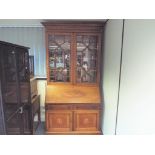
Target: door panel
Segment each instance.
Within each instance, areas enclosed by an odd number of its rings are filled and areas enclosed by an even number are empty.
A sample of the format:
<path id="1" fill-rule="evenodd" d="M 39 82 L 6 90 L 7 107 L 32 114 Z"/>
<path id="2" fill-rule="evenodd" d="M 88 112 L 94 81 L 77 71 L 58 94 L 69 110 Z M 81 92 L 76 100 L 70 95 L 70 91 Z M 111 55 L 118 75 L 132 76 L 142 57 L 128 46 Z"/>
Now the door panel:
<path id="1" fill-rule="evenodd" d="M 48 132 L 57 132 L 72 131 L 72 113 L 71 111 L 61 110 L 63 111 L 59 110 L 61 111 L 55 110 L 57 111 L 47 111 L 46 114 L 46 128 Z"/>
<path id="2" fill-rule="evenodd" d="M 3 46 L 3 51 L 1 54 L 1 55 L 3 59 L 1 59 L 2 75 L 1 79 L 2 81 L 2 85 L 3 103 L 5 115 L 6 129 L 6 133 L 9 134 L 13 134 L 14 131 L 19 134 L 22 132 L 21 119 L 20 113 L 19 112 L 21 105 L 20 101 L 20 97 L 18 93 L 19 92 L 18 81 L 17 68 L 16 57 L 16 53 L 14 48 L 10 46 Z"/>
<path id="3" fill-rule="evenodd" d="M 49 81 L 52 82 L 69 82 L 71 81 L 70 77 L 71 67 L 70 63 L 71 51 L 71 38 L 70 34 L 49 34 L 48 37 L 48 45 L 49 65 Z"/>
<path id="4" fill-rule="evenodd" d="M 30 125 L 27 122 L 27 126 L 25 123 L 26 118 L 29 122 L 31 116 L 30 111 L 30 106 L 28 109 L 25 105 L 30 104 L 30 96 L 28 76 L 24 79 L 24 77 L 26 74 L 26 67 L 28 62 L 26 62 L 25 56 L 25 52 L 20 51 L 19 52 L 20 48 L 14 47 L 10 45 L 11 46 L 6 45 L 8 46 L 3 45 L 1 49 L 0 55 L 1 57 L 0 67 L 2 74 L 1 73 L 2 95 L 2 101 L 4 109 L 5 122 L 6 126 L 6 134 L 24 134 Z M 29 132 L 30 134 L 30 129 Z"/>
<path id="5" fill-rule="evenodd" d="M 80 111 L 75 111 L 74 114 L 74 130 L 77 131 L 98 131 L 99 129 L 99 111 L 95 110 L 78 110 Z"/>
<path id="6" fill-rule="evenodd" d="M 96 35 L 86 34 L 88 35 L 78 34 L 76 38 L 77 42 L 76 54 L 77 63 L 76 68 L 76 82 L 79 83 L 96 83 L 97 81 L 97 67 L 98 45 L 98 36 Z"/>

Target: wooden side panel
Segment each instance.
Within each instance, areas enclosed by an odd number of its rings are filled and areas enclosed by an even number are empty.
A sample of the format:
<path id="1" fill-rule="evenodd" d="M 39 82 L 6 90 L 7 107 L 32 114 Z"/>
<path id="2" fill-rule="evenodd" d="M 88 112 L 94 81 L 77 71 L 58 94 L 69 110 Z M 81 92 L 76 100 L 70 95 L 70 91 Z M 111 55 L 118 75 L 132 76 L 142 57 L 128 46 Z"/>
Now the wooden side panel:
<path id="1" fill-rule="evenodd" d="M 23 114 L 21 115 L 17 114 L 19 113 L 14 114 L 14 116 L 8 121 L 10 122 L 6 122 L 7 130 L 7 134 L 10 135 L 17 135 L 22 133 L 20 133 L 20 129 L 19 122 L 17 121 L 19 116 L 20 118 L 21 116 L 23 123 L 23 130 L 24 130 L 22 134 L 22 135 L 25 134 L 31 134 L 31 126 L 30 122 L 31 118 L 30 106 L 28 105 L 24 106 L 23 107 Z M 11 112 L 12 114 L 12 107 L 11 105 L 8 109 L 7 107 L 6 116 L 8 117 Z"/>
<path id="2" fill-rule="evenodd" d="M 1 81 L 0 82 L 0 135 L 2 135 L 6 134 L 5 127 L 4 115 L 3 106 L 2 98 L 1 85 Z M 1 73 L 1 67 L 0 69 L 0 75 Z M 1 76 L 0 78 L 1 79 Z"/>
<path id="3" fill-rule="evenodd" d="M 72 113 L 71 111 L 61 110 L 52 111 L 48 110 L 50 111 L 46 111 L 46 128 L 47 132 L 59 132 L 63 131 L 61 132 L 67 131 L 65 132 L 69 131 L 72 131 Z"/>
<path id="4" fill-rule="evenodd" d="M 32 115 L 33 119 L 33 132 L 34 134 L 36 130 L 41 121 L 40 110 L 40 95 L 37 95 L 36 97 L 32 99 L 32 113 L 33 117 Z"/>
<path id="5" fill-rule="evenodd" d="M 97 110 L 79 110 L 78 112 L 78 110 L 74 112 L 74 130 L 77 131 L 99 131 L 99 111 Z"/>
<path id="6" fill-rule="evenodd" d="M 1 97 L 1 90 L 0 92 L 0 135 L 6 134 L 5 128 L 4 115 L 2 102 Z"/>

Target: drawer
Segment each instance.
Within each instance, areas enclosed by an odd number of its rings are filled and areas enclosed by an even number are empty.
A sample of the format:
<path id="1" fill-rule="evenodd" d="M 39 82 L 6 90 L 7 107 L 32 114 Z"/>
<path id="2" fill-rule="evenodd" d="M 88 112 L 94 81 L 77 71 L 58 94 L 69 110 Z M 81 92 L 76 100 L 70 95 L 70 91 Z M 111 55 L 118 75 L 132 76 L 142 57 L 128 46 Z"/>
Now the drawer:
<path id="1" fill-rule="evenodd" d="M 48 104 L 50 105 L 46 105 L 46 110 L 72 110 L 72 105 L 61 105 L 63 104 L 59 105 L 52 105 Z"/>
<path id="2" fill-rule="evenodd" d="M 73 109 L 78 110 L 96 110 L 100 109 L 100 105 L 90 104 L 84 104 L 86 105 L 82 104 L 77 104 L 79 105 L 74 105 Z"/>

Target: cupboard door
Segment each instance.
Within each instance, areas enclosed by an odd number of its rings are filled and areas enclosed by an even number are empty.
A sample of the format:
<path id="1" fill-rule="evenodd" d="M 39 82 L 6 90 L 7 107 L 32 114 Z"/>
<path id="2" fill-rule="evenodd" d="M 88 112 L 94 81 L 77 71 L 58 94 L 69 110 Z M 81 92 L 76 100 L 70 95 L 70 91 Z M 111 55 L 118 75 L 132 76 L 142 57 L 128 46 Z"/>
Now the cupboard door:
<path id="1" fill-rule="evenodd" d="M 77 131 L 99 131 L 99 111 L 95 110 L 78 110 L 80 111 L 75 111 L 74 114 L 74 130 Z"/>
<path id="2" fill-rule="evenodd" d="M 24 49 L 18 49 L 17 57 L 18 73 L 19 90 L 20 94 L 21 102 L 22 105 L 26 104 L 30 104 L 30 97 L 31 99 L 30 92 L 30 82 L 29 67 L 29 63 L 28 58 L 29 60 L 28 51 Z"/>
<path id="3" fill-rule="evenodd" d="M 0 76 L 2 87 L 1 86 L 2 91 L 2 93 L 4 112 L 5 120 L 6 134 L 23 134 L 24 130 L 23 124 L 21 111 L 23 111 L 23 107 L 21 103 L 20 90 L 19 84 L 18 67 L 19 67 L 17 61 L 18 49 L 17 51 L 14 47 L 10 46 L 3 45 L 2 47 L 2 51 L 0 51 L 0 59 L 1 57 L 0 64 L 0 69 L 2 74 Z"/>
<path id="4" fill-rule="evenodd" d="M 64 111 L 66 110 L 62 111 L 64 110 L 60 111 L 62 110 L 58 111 L 57 110 L 55 111 L 50 111 L 50 110 L 46 112 L 46 126 L 47 132 L 63 132 L 72 131 L 72 112 L 70 111 Z"/>

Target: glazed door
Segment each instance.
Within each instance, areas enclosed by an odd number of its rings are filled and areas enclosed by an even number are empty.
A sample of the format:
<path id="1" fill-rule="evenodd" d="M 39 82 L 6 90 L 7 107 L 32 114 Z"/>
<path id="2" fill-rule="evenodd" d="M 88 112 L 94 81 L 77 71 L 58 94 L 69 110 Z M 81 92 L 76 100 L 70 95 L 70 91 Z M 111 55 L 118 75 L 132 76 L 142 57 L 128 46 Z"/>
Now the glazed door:
<path id="1" fill-rule="evenodd" d="M 77 63 L 76 68 L 76 83 L 85 84 L 94 84 L 98 82 L 98 54 L 100 49 L 99 48 L 99 35 L 95 34 L 77 34 L 76 37 L 76 59 Z"/>
<path id="2" fill-rule="evenodd" d="M 19 54 L 15 48 L 11 46 L 10 47 L 8 46 L 3 45 L 2 52 L 0 52 L 1 62 L 1 66 L 0 64 L 1 70 L 1 74 L 2 92 L 2 96 L 4 111 L 5 120 L 6 134 L 24 134 L 25 130 L 25 128 L 24 123 L 25 125 L 24 119 L 25 103 L 27 103 L 29 102 L 25 100 L 28 98 L 28 94 L 24 94 L 23 90 L 21 89 L 23 88 L 22 81 L 24 80 L 22 75 L 24 75 L 25 74 L 21 66 L 23 66 L 25 65 L 21 63 Z"/>
<path id="3" fill-rule="evenodd" d="M 48 82 L 55 82 L 62 83 L 67 82 L 67 83 L 71 82 L 71 35 L 69 34 L 65 34 L 61 33 L 63 34 L 49 34 L 47 35 L 48 43 L 48 49 L 47 56 L 48 60 L 47 62 L 49 70 L 47 74 L 48 74 Z"/>

